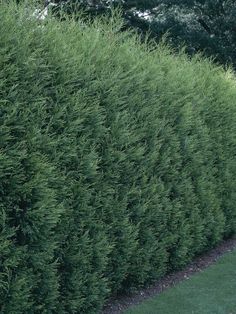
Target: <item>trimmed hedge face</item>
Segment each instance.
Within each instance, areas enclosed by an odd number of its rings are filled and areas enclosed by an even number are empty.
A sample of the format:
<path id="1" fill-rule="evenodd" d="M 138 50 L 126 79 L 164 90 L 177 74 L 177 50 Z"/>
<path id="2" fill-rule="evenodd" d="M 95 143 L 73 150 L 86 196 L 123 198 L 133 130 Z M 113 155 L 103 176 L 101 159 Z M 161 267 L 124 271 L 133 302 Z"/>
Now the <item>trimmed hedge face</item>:
<path id="1" fill-rule="evenodd" d="M 57 21 L 50 18 L 43 24 L 29 17 L 27 10 L 10 5 L 1 4 L 0 19 L 0 64 L 0 263 L 0 303 L 1 313 L 98 313 L 107 297 L 112 293 L 138 286 L 159 278 L 169 271 L 182 267 L 196 255 L 215 245 L 224 237 L 233 234 L 236 228 L 236 181 L 235 151 L 236 147 L 236 108 L 235 104 L 236 92 L 234 77 L 211 65 L 208 61 L 195 58 L 190 62 L 185 55 L 173 56 L 165 47 L 157 47 L 154 51 L 140 44 L 137 38 L 127 33 L 119 33 L 119 21 L 103 22 L 96 21 L 91 25 L 81 25 L 73 21 Z"/>

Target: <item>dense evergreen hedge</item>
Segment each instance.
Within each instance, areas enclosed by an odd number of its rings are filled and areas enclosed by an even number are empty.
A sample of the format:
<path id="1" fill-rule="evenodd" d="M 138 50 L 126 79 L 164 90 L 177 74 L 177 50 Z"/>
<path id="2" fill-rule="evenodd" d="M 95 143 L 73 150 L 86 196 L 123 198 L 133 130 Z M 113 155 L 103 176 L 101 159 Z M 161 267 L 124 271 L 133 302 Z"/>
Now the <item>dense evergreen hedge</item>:
<path id="1" fill-rule="evenodd" d="M 127 33 L 119 33 L 119 20 L 96 22 L 90 25 L 64 20 L 60 22 L 50 18 L 42 23 L 31 17 L 28 9 L 18 8 L 13 4 L 1 4 L 0 13 L 0 245 L 0 308 L 2 314 L 48 313 L 98 313 L 107 298 L 110 294 L 142 285 L 186 264 L 197 254 L 215 245 L 225 237 L 232 235 L 236 229 L 235 193 L 236 179 L 235 150 L 236 146 L 236 87 L 233 75 L 213 66 L 210 62 L 196 58 L 190 62 L 185 55 L 173 56 L 166 48 L 159 46 L 155 50 L 140 44 L 138 38 Z"/>

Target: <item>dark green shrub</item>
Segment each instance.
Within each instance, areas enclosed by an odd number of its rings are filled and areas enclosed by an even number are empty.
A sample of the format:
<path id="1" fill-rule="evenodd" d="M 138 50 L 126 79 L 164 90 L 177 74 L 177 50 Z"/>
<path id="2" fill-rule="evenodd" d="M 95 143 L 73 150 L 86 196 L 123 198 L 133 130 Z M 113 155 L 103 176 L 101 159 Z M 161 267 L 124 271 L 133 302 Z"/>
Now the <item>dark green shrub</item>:
<path id="1" fill-rule="evenodd" d="M 0 301 L 1 313 L 98 313 L 107 297 L 122 290 L 130 289 L 159 278 L 169 271 L 182 267 L 196 255 L 216 244 L 225 236 L 233 235 L 236 226 L 235 205 L 235 103 L 236 89 L 233 75 L 213 66 L 207 61 L 196 58 L 190 62 L 185 55 L 174 56 L 165 48 L 160 46 L 153 50 L 139 43 L 138 38 L 128 33 L 119 33 L 120 23 L 117 19 L 102 22 L 96 21 L 90 25 L 65 20 L 60 22 L 51 18 L 42 23 L 31 17 L 27 8 L 1 4 L 0 17 L 0 64 L 0 203 L 1 210 Z"/>

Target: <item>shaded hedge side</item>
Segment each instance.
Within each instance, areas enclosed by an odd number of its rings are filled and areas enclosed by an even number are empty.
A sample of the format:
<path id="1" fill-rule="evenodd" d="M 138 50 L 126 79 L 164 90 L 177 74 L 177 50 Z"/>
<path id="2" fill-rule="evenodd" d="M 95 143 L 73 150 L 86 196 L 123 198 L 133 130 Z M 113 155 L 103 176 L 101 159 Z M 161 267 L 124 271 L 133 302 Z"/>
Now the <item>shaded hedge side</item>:
<path id="1" fill-rule="evenodd" d="M 232 75 L 197 57 L 190 62 L 185 55 L 173 56 L 165 47 L 159 46 L 154 50 L 140 43 L 138 38 L 128 33 L 119 33 L 120 21 L 113 19 L 88 25 L 66 20 L 59 22 L 50 17 L 44 24 L 31 18 L 27 9 L 10 4 L 0 4 L 0 72 L 0 297 L 0 313 L 98 313 L 109 295 L 138 286 L 159 278 L 169 271 L 183 267 L 196 255 L 215 245 L 225 237 L 235 233 L 236 225 L 235 161 L 236 95 L 235 79 Z"/>

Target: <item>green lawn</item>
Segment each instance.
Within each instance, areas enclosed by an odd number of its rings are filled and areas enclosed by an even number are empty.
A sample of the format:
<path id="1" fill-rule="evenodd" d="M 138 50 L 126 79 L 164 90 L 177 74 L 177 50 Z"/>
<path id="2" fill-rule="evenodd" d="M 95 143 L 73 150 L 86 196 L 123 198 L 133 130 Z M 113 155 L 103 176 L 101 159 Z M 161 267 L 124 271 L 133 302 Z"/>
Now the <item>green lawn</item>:
<path id="1" fill-rule="evenodd" d="M 125 314 L 236 314 L 236 250 L 232 253 L 227 254 L 219 260 L 216 264 L 211 266 L 204 271 L 195 275 L 188 280 L 186 280 L 174 287 L 167 290 L 160 295 L 149 300 L 138 306 L 132 308 L 125 312 Z"/>

